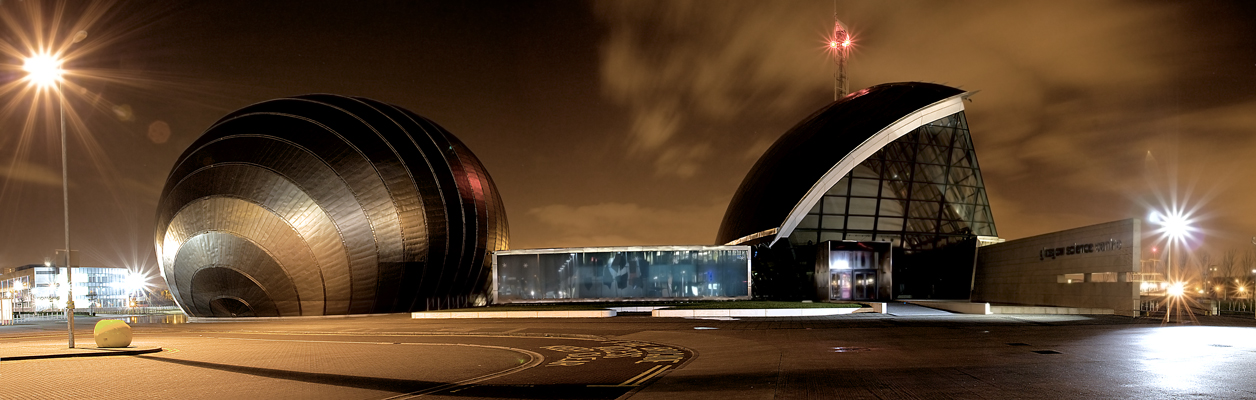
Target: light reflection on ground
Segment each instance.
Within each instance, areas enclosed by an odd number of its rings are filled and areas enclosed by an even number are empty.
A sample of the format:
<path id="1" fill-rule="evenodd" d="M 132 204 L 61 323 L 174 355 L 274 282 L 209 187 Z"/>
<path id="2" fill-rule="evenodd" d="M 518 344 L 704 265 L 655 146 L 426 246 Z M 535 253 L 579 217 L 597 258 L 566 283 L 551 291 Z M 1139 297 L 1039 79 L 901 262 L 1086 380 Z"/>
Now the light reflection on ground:
<path id="1" fill-rule="evenodd" d="M 187 316 L 182 314 L 161 314 L 157 315 L 141 315 L 114 317 L 108 318 L 121 320 L 129 324 L 143 323 L 146 324 L 181 324 L 188 323 Z"/>
<path id="2" fill-rule="evenodd" d="M 1250 359 L 1256 351 L 1256 328 L 1185 326 L 1181 327 L 1165 327 L 1148 330 L 1138 340 L 1138 348 L 1141 353 L 1141 362 L 1144 370 L 1156 374 L 1158 387 L 1181 390 L 1194 389 L 1209 384 L 1217 372 L 1228 368 L 1240 359 Z"/>

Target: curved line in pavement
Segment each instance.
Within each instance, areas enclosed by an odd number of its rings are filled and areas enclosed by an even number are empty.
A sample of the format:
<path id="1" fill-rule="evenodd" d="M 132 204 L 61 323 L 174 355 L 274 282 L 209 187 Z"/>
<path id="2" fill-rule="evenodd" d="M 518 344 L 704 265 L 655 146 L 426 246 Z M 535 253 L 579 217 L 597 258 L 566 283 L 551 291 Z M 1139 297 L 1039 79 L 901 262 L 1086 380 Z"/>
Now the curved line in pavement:
<path id="1" fill-rule="evenodd" d="M 536 366 L 544 362 L 545 357 L 539 353 L 528 350 L 501 346 L 455 343 L 403 343 L 403 345 L 438 346 L 458 346 L 484 348 L 511 351 L 529 356 L 530 361 L 518 366 L 480 376 L 449 383 L 418 391 L 385 398 L 384 400 L 405 399 L 418 397 L 428 394 L 465 385 L 469 385 L 519 372 Z M 249 341 L 271 341 L 317 343 L 366 344 L 382 344 L 373 342 L 351 341 L 306 340 L 272 339 L 231 338 L 219 337 L 205 337 L 209 339 L 244 340 Z"/>
<path id="2" fill-rule="evenodd" d="M 440 344 L 418 343 L 405 343 L 408 345 L 449 345 L 487 348 L 519 352 L 528 355 L 531 359 L 529 362 L 512 368 L 488 374 L 423 390 L 386 398 L 385 400 L 416 398 L 428 394 L 433 393 L 460 386 L 470 385 L 492 379 L 508 375 L 532 368 L 540 364 L 544 361 L 544 356 L 539 353 L 527 350 L 507 347 L 498 346 L 467 344 Z"/>

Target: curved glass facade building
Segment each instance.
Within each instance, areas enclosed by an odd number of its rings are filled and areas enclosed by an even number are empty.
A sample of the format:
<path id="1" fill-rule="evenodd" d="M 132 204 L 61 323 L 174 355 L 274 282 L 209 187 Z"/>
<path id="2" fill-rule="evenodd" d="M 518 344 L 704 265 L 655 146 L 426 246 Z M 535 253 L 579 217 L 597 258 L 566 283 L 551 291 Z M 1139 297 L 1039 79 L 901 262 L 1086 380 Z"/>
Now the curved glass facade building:
<path id="1" fill-rule="evenodd" d="M 161 272 L 180 307 L 190 316 L 297 316 L 405 312 L 483 304 L 489 295 L 491 252 L 508 248 L 508 224 L 498 191 L 482 164 L 463 143 L 437 124 L 403 108 L 368 99 L 319 94 L 269 100 L 231 113 L 214 124 L 178 158 L 159 199 L 155 242 Z"/>
<path id="2" fill-rule="evenodd" d="M 998 236 L 962 106 L 968 92 L 937 84 L 911 82 L 884 84 L 860 90 L 821 109 L 788 131 L 763 155 L 743 181 L 726 212 L 716 240 L 721 244 L 754 244 L 756 294 L 780 298 L 817 297 L 824 299 L 969 298 L 977 238 Z"/>

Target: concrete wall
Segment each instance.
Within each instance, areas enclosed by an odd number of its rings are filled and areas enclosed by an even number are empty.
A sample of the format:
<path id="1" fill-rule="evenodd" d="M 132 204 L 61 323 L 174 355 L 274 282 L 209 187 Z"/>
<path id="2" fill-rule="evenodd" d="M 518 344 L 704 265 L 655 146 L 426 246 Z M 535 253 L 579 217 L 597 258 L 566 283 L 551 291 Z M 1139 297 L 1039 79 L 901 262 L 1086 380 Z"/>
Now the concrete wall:
<path id="1" fill-rule="evenodd" d="M 1137 283 L 1128 282 L 1127 272 L 1139 272 L 1140 220 L 1127 219 L 1036 236 L 978 248 L 977 266 L 975 271 L 972 301 L 1023 305 L 1112 309 L 1117 315 L 1133 315 L 1138 306 L 1139 292 Z M 1115 273 L 1117 282 L 1094 282 L 1101 279 L 1103 273 Z M 1066 274 L 1083 274 L 1071 283 L 1060 283 L 1061 277 Z"/>

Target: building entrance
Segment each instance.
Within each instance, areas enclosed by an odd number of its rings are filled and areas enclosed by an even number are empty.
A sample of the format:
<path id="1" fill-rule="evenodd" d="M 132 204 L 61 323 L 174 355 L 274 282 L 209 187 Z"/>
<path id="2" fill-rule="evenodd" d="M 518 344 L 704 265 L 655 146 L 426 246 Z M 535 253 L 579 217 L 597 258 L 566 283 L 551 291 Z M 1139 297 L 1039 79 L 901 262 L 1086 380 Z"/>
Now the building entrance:
<path id="1" fill-rule="evenodd" d="M 890 270 L 891 244 L 884 242 L 826 241 L 819 246 L 814 277 L 816 286 L 815 299 L 822 301 L 882 301 L 889 300 L 892 288 L 889 286 L 891 282 Z"/>
<path id="2" fill-rule="evenodd" d="M 831 288 L 830 299 L 837 300 L 862 300 L 875 299 L 877 294 L 877 272 L 873 267 L 877 256 L 874 252 L 862 250 L 836 250 L 831 252 L 830 259 L 830 290 Z"/>
<path id="3" fill-rule="evenodd" d="M 878 298 L 877 275 L 876 270 L 868 269 L 866 270 L 830 270 L 830 290 L 829 299 L 836 300 L 874 300 Z"/>

